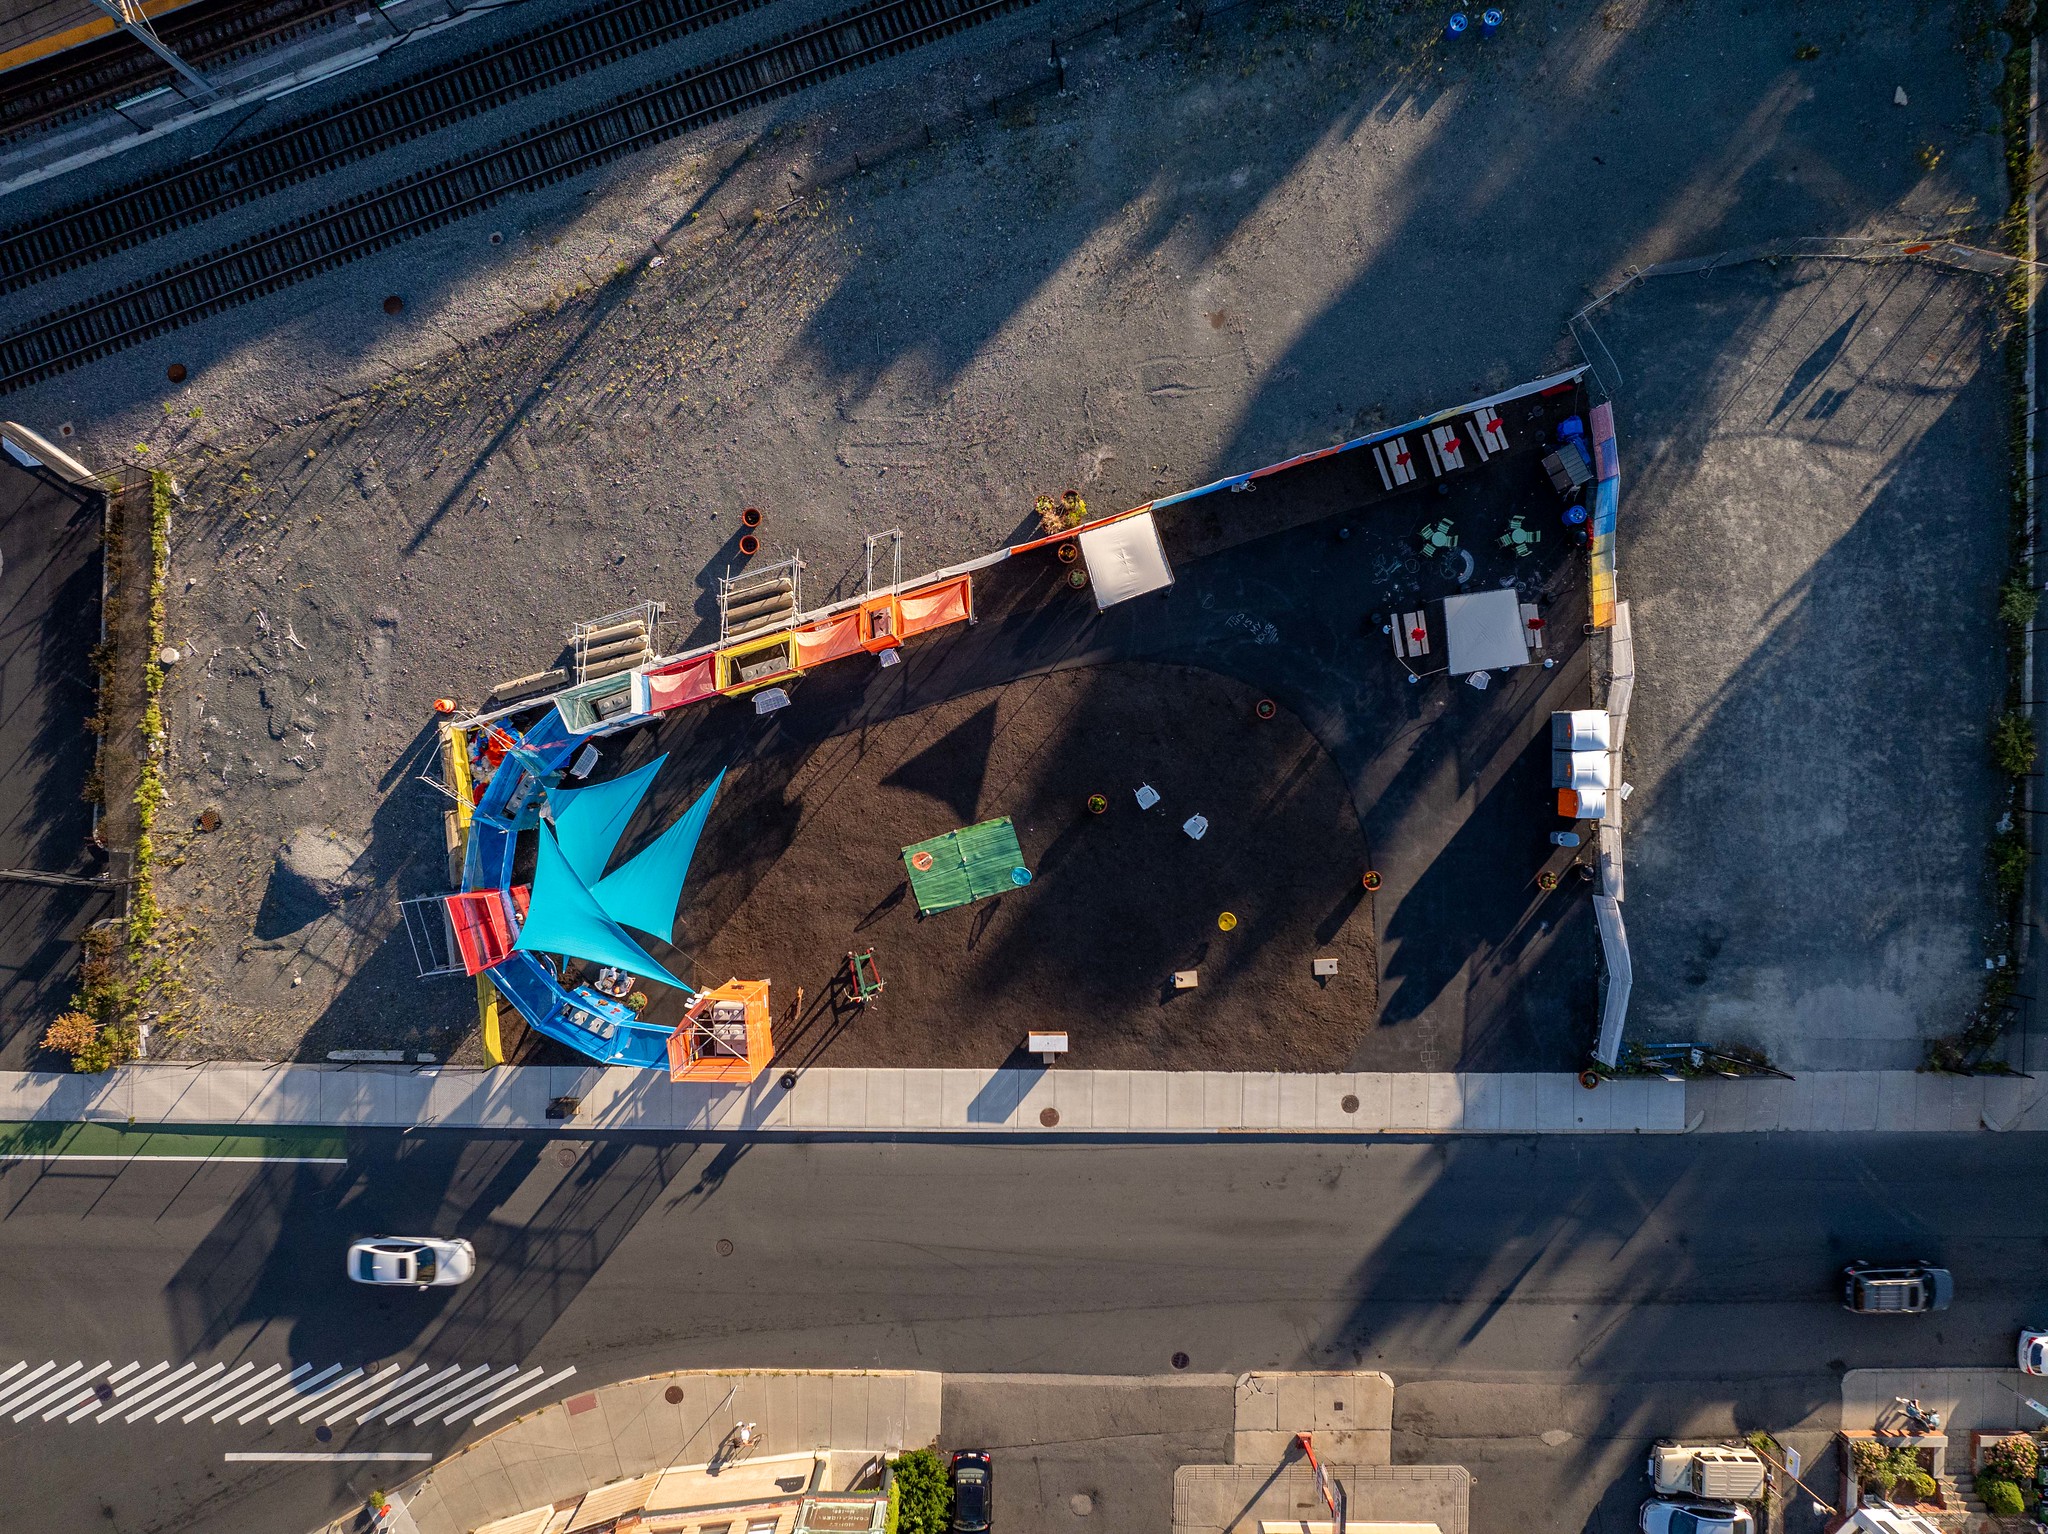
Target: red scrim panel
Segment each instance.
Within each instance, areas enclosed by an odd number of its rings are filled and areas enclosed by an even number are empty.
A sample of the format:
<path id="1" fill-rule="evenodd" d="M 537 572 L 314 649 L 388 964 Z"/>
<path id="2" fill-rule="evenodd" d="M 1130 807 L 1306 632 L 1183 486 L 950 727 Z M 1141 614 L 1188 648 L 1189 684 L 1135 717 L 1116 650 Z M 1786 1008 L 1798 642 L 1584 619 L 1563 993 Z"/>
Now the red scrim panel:
<path id="1" fill-rule="evenodd" d="M 862 649 L 859 610 L 855 608 L 794 632 L 800 670 L 815 664 L 858 652 Z"/>
<path id="2" fill-rule="evenodd" d="M 902 617 L 902 633 L 905 638 L 955 623 L 967 621 L 972 616 L 971 577 L 963 576 L 946 582 L 901 595 L 899 604 Z"/>
<path id="3" fill-rule="evenodd" d="M 450 925 L 467 974 L 474 976 L 500 962 L 511 952 L 513 940 L 501 890 L 487 890 L 447 896 L 445 903 Z"/>
<path id="4" fill-rule="evenodd" d="M 712 695 L 717 691 L 715 655 L 708 654 L 647 674 L 646 679 L 650 696 L 650 711 L 659 712 L 678 707 Z"/>

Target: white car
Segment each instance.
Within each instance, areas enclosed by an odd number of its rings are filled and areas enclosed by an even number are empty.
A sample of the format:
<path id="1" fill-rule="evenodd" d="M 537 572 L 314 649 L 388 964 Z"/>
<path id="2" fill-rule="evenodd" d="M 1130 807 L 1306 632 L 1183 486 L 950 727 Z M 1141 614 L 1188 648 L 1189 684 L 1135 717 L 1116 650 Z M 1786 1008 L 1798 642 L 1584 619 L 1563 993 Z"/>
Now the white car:
<path id="1" fill-rule="evenodd" d="M 469 1240 L 457 1238 L 370 1236 L 351 1244 L 345 1266 L 349 1279 L 364 1284 L 426 1288 L 459 1285 L 473 1276 L 476 1264 L 475 1251 Z"/>
<path id="2" fill-rule="evenodd" d="M 1642 1505 L 1638 1523 L 1643 1534 L 1756 1534 L 1754 1519 L 1748 1510 L 1736 1504 L 1674 1498 L 1653 1498 Z"/>
<path id="3" fill-rule="evenodd" d="M 2048 1375 L 2048 1332 L 2024 1329 L 2019 1336 L 2017 1353 L 2019 1370 L 2023 1373 L 2031 1375 Z"/>

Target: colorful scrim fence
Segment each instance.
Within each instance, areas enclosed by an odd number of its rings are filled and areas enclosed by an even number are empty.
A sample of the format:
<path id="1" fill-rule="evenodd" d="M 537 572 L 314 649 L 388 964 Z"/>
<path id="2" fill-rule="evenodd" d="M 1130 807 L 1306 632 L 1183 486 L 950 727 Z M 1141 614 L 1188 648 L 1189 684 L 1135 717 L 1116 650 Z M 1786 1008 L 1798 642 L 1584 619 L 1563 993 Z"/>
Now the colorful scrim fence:
<path id="1" fill-rule="evenodd" d="M 1590 411 L 1596 471 L 1596 490 L 1590 528 L 1590 593 L 1591 621 L 1596 628 L 1607 629 L 1614 625 L 1617 597 L 1616 554 L 1615 550 L 1619 484 L 1618 449 L 1611 402 L 1601 402 Z"/>

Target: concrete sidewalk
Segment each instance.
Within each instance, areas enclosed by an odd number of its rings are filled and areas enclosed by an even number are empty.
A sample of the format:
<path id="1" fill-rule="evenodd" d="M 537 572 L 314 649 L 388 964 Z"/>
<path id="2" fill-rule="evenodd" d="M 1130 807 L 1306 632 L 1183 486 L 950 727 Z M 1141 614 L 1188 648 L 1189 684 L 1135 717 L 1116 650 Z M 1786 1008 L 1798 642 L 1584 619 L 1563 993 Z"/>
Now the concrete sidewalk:
<path id="1" fill-rule="evenodd" d="M 462 1534 L 483 1524 L 553 1504 L 577 1505 L 666 1468 L 707 1462 L 736 1423 L 755 1422 L 762 1436 L 746 1457 L 755 1460 L 816 1451 L 895 1452 L 935 1442 L 940 1424 L 941 1376 L 926 1371 L 680 1371 L 604 1386 L 528 1414 L 460 1450 L 395 1491 L 421 1534 Z M 353 1513 L 329 1526 L 335 1533 L 364 1527 Z M 373 1476 L 358 1476 L 366 1495 Z"/>
<path id="2" fill-rule="evenodd" d="M 663 1072 L 569 1067 L 211 1064 L 138 1064 L 100 1075 L 0 1073 L 0 1124 L 93 1121 L 149 1125 L 339 1126 L 947 1135 L 1166 1135 L 1539 1134 L 1811 1131 L 1958 1132 L 2048 1129 L 2047 1088 L 2028 1079 L 1891 1072 L 1812 1073 L 1793 1080 L 1611 1080 L 1589 1091 L 1569 1074 L 1346 1073 L 1326 1074 L 1024 1070 L 813 1069 L 796 1074 L 789 1089 L 774 1072 L 745 1087 L 671 1083 Z M 576 1098 L 573 1117 L 550 1118 L 550 1103 Z"/>
<path id="3" fill-rule="evenodd" d="M 1702 1132 L 1810 1131 L 1960 1132 L 2048 1129 L 2048 1113 L 2039 1106 L 2048 1091 L 2042 1083 L 2020 1077 L 1967 1077 L 1906 1071 L 1811 1072 L 1794 1079 L 1697 1080 L 1684 1084 L 1687 1127 Z"/>
<path id="4" fill-rule="evenodd" d="M 1614 1081 L 1588 1091 L 1570 1074 L 1343 1073 L 1335 1074 L 1025 1070 L 816 1069 L 798 1073 L 788 1089 L 772 1071 L 746 1087 L 673 1083 L 661 1072 L 614 1068 L 157 1064 L 129 1066 L 97 1076 L 0 1073 L 0 1121 L 99 1120 L 154 1124 L 344 1125 L 499 1129 L 628 1129 L 709 1132 L 823 1132 L 935 1134 L 1069 1134 L 1676 1133 L 1685 1126 L 1685 1088 L 1657 1080 Z M 572 1119 L 549 1118 L 551 1102 L 578 1099 Z"/>

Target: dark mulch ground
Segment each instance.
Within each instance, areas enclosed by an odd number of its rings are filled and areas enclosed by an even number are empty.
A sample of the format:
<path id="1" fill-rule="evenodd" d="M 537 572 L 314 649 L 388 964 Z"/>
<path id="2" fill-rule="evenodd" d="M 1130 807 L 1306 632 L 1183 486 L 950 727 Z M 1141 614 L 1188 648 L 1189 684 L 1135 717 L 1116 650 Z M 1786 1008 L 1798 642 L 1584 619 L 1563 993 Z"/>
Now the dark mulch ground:
<path id="1" fill-rule="evenodd" d="M 984 689 L 847 734 L 756 754 L 733 769 L 705 839 L 677 939 L 703 982 L 769 975 L 780 1012 L 803 988 L 803 1015 L 777 1031 L 788 1064 L 995 1066 L 1021 1047 L 1029 1028 L 1069 1029 L 1074 1065 L 1098 1067 L 1341 1070 L 1376 1012 L 1373 922 L 1360 885 L 1366 850 L 1346 786 L 1333 761 L 1290 713 L 1258 721 L 1253 690 L 1195 667 L 1118 662 Z M 900 848 L 953 827 L 1009 814 L 1035 878 L 1028 887 L 922 919 L 905 880 Z M 837 983 L 848 949 L 873 946 L 888 990 L 865 1010 L 847 1005 Z M 1319 983 L 1310 972 L 1313 957 L 1338 957 L 1340 975 Z M 1143 781 L 1160 790 L 1162 803 L 1141 813 L 1132 792 Z M 1180 828 L 1198 810 L 1212 826 L 1198 843 Z M 1172 990 L 1175 969 L 1199 970 L 1195 991 Z M 1101 791 L 1112 805 L 1101 817 L 1086 813 L 1086 795 Z M 1239 916 L 1234 932 L 1218 930 L 1223 910 Z"/>

